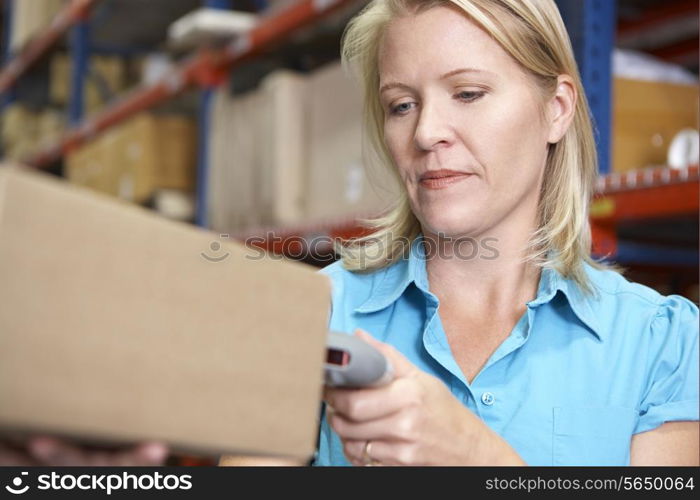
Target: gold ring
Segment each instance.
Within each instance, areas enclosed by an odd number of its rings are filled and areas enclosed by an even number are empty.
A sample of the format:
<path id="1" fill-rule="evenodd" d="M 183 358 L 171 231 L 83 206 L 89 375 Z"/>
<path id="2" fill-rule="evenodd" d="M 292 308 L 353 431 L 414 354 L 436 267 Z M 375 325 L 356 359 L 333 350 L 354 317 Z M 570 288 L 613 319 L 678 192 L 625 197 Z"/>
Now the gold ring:
<path id="1" fill-rule="evenodd" d="M 367 440 L 364 446 L 362 457 L 364 466 L 373 466 L 380 465 L 380 462 L 372 458 L 370 454 L 371 450 L 372 440 Z"/>

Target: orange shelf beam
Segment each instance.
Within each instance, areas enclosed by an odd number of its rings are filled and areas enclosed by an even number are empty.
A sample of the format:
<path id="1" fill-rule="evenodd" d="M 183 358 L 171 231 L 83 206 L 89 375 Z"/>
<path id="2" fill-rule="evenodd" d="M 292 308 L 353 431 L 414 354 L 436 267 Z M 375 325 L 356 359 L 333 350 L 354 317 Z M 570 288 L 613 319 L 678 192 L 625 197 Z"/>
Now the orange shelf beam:
<path id="1" fill-rule="evenodd" d="M 48 166 L 59 159 L 69 151 L 87 141 L 106 129 L 115 125 L 140 112 L 154 107 L 176 96 L 193 86 L 214 86 L 223 82 L 228 71 L 274 43 L 284 39 L 298 29 L 311 24 L 344 6 L 359 0 L 302 0 L 272 16 L 262 19 L 260 24 L 249 33 L 237 39 L 224 49 L 216 50 L 202 50 L 184 61 L 173 72 L 151 86 L 134 90 L 106 109 L 89 117 L 82 123 L 66 132 L 58 143 L 47 147 L 25 161 L 29 164 L 39 168 Z"/>
<path id="2" fill-rule="evenodd" d="M 49 26 L 40 34 L 31 39 L 17 54 L 0 69 L 0 94 L 7 92 L 28 69 L 43 55 L 74 25 L 87 17 L 91 8 L 97 0 L 72 0 L 57 14 Z"/>
<path id="3" fill-rule="evenodd" d="M 593 252 L 598 255 L 615 255 L 617 250 L 616 222 L 638 219 L 698 214 L 700 209 L 699 168 L 695 165 L 684 169 L 672 169 L 668 167 L 659 167 L 601 176 L 598 180 L 590 217 L 593 240 Z M 356 221 L 360 218 L 370 217 L 377 214 L 362 214 L 356 216 L 324 221 L 293 227 L 261 227 L 233 236 L 233 238 L 273 253 L 296 256 L 309 247 L 315 237 L 350 239 L 368 234 Z M 329 245 L 321 248 L 325 251 L 331 251 Z"/>
<path id="4" fill-rule="evenodd" d="M 700 209 L 699 169 L 697 165 L 681 169 L 674 169 L 667 167 L 660 167 L 606 175 L 598 180 L 597 193 L 591 207 L 591 219 L 597 223 L 614 223 L 618 221 L 627 220 L 697 214 Z"/>

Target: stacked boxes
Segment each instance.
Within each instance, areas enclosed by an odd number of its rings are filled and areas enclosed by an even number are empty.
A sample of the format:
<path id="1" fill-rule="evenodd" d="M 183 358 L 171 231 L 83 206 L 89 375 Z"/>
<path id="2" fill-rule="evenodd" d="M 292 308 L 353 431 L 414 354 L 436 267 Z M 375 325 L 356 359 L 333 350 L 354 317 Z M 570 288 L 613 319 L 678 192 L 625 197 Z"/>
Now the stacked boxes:
<path id="1" fill-rule="evenodd" d="M 54 144 L 59 140 L 65 129 L 65 122 L 61 112 L 49 109 L 40 112 L 36 112 L 19 103 L 14 103 L 7 106 L 2 115 L 2 122 L 1 133 L 4 157 L 16 161 L 23 161 L 43 148 Z"/>
<path id="2" fill-rule="evenodd" d="M 61 8 L 63 4 L 63 0 L 20 0 L 13 2 L 11 26 L 12 24 L 10 47 L 12 51 L 17 51 L 33 37 L 49 25 Z"/>
<path id="3" fill-rule="evenodd" d="M 118 94 L 126 88 L 126 65 L 120 57 L 92 56 L 89 62 L 89 71 L 85 86 L 84 103 L 87 113 L 92 113 L 101 109 L 113 96 Z M 72 61 L 67 54 L 56 54 L 51 61 L 51 72 L 49 93 L 51 101 L 55 104 L 66 105 L 69 100 L 72 69 Z"/>
<path id="4" fill-rule="evenodd" d="M 262 100 L 256 92 L 232 99 L 225 91 L 218 91 L 215 97 L 211 115 L 210 138 L 210 164 L 208 198 L 208 219 L 211 227 L 225 232 L 237 230 L 260 223 L 255 207 L 256 184 L 255 177 L 259 172 L 255 159 L 254 142 L 264 142 L 254 135 L 260 132 L 260 128 L 256 122 Z"/>
<path id="5" fill-rule="evenodd" d="M 297 222 L 306 216 L 304 204 L 304 180 L 306 157 L 306 129 L 303 122 L 307 109 L 306 81 L 303 76 L 287 71 L 276 71 L 262 81 L 260 93 L 261 106 L 251 111 L 259 114 L 256 153 L 260 166 L 259 184 L 255 187 L 259 200 L 255 211 L 259 211 L 262 223 L 283 225 Z"/>
<path id="6" fill-rule="evenodd" d="M 214 229 L 233 232 L 260 225 L 296 223 L 305 217 L 303 191 L 306 144 L 304 122 L 306 91 L 304 76 L 287 71 L 279 71 L 267 76 L 258 90 L 231 98 L 224 89 L 219 91 L 215 99 L 211 130 L 211 168 L 209 178 L 209 222 Z"/>
<path id="7" fill-rule="evenodd" d="M 362 94 L 357 84 L 346 76 L 340 64 L 331 64 L 311 75 L 308 84 L 309 99 L 308 144 L 308 169 L 306 191 L 306 210 L 309 217 L 330 217 L 334 218 L 357 213 L 367 214 L 384 210 L 396 197 L 397 191 L 394 181 L 386 171 L 372 170 L 372 175 L 368 176 L 362 153 Z"/>
<path id="8" fill-rule="evenodd" d="M 361 133 L 362 107 L 361 96 L 354 82 L 347 78 L 339 64 L 332 64 L 309 76 L 283 71 L 273 72 L 264 79 L 258 89 L 242 96 L 229 96 L 226 90 L 220 90 L 216 96 L 211 125 L 209 192 L 209 222 L 212 228 L 221 232 L 236 232 L 259 226 L 285 226 L 322 219 L 381 212 L 392 202 L 397 191 L 392 177 L 380 172 L 377 179 L 368 180 L 363 163 Z"/>
<path id="9" fill-rule="evenodd" d="M 193 190 L 196 156 L 196 133 L 194 125 L 190 120 L 176 116 L 159 116 L 143 113 L 112 129 L 68 155 L 66 163 L 67 178 L 73 182 L 123 199 L 140 203 L 148 201 L 158 188 Z"/>

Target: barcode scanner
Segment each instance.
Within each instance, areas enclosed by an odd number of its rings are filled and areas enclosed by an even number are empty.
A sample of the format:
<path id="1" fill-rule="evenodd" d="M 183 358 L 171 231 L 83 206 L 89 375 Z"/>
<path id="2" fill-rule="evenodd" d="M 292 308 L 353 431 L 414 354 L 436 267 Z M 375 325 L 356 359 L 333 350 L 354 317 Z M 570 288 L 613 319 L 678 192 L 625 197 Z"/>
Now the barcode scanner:
<path id="1" fill-rule="evenodd" d="M 393 371 L 391 365 L 384 355 L 372 346 L 356 336 L 330 331 L 327 342 L 327 353 L 324 370 L 324 381 L 327 386 L 338 387 L 352 387 L 356 388 L 380 386 L 390 382 L 393 377 Z"/>

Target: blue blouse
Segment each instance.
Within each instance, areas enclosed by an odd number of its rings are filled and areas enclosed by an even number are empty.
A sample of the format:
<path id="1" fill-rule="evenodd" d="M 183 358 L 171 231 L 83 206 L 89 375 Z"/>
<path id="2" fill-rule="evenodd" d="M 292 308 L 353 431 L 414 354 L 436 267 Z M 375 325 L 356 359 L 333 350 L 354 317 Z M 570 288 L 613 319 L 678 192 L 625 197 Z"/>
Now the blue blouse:
<path id="1" fill-rule="evenodd" d="M 383 342 L 392 344 L 419 368 L 443 381 L 453 395 L 503 438 L 531 465 L 629 465 L 632 435 L 653 429 L 668 421 L 698 420 L 698 345 L 699 329 L 697 305 L 678 295 L 664 296 L 643 285 L 632 283 L 616 272 L 598 270 L 586 265 L 586 271 L 598 293 L 586 297 L 575 283 L 549 268 L 542 271 L 537 295 L 510 333 L 469 385 L 453 356 L 440 320 L 439 301 L 429 288 L 421 234 L 412 243 L 410 257 L 371 273 L 349 273 L 338 261 L 319 271 L 331 277 L 333 292 L 329 329 L 350 334 L 359 327 Z M 349 465 L 343 454 L 342 443 L 323 416 L 314 465 Z"/>

